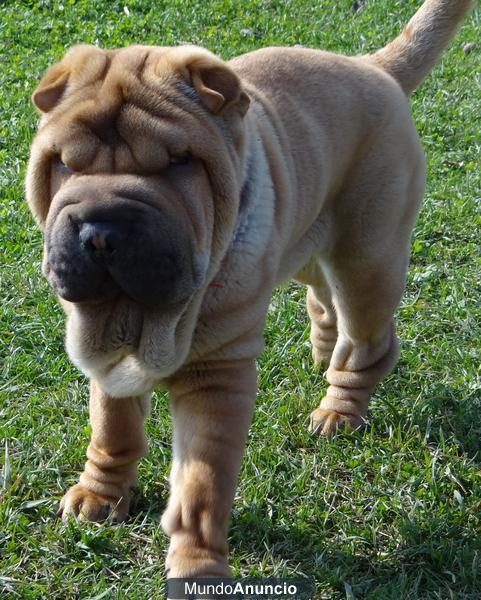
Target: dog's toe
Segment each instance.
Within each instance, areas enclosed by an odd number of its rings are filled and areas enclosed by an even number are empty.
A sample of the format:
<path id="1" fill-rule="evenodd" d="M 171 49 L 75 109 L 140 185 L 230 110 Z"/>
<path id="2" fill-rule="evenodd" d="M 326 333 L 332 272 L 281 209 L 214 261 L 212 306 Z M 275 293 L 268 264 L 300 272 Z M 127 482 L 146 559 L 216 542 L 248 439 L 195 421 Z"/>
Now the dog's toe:
<path id="1" fill-rule="evenodd" d="M 329 409 L 317 408 L 310 414 L 310 421 L 308 429 L 311 432 L 320 435 L 333 435 L 337 430 L 342 429 L 354 430 L 364 426 L 364 420 L 361 416 L 350 414 L 345 414 Z"/>

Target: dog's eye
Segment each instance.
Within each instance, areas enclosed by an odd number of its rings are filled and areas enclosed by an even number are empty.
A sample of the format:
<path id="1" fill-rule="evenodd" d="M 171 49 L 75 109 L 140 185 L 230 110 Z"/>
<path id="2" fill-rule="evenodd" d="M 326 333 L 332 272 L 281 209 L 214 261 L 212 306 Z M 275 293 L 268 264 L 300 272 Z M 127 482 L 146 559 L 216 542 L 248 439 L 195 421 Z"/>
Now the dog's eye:
<path id="1" fill-rule="evenodd" d="M 186 153 L 180 156 L 171 156 L 169 160 L 169 164 L 172 165 L 185 165 L 189 164 L 192 160 L 192 156 L 188 153 Z"/>
<path id="2" fill-rule="evenodd" d="M 58 155 L 55 160 L 55 166 L 58 171 L 66 175 L 71 175 L 73 174 L 73 170 L 66 165 L 61 159 Z"/>

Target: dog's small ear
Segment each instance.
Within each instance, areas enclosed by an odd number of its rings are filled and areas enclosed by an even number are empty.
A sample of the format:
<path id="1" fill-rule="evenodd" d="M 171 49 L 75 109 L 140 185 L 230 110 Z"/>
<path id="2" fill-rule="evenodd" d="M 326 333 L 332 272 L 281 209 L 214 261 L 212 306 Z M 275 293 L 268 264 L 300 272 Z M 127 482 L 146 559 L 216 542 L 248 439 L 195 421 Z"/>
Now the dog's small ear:
<path id="1" fill-rule="evenodd" d="M 219 114 L 234 106 L 242 116 L 247 112 L 250 101 L 248 96 L 242 88 L 241 80 L 228 65 L 214 54 L 203 48 L 195 46 L 180 46 L 174 48 L 162 49 L 157 65 L 157 75 L 161 74 L 163 70 L 175 69 L 196 91 L 201 100 L 208 109 L 215 114 Z"/>
<path id="2" fill-rule="evenodd" d="M 250 101 L 248 96 L 242 89 L 240 80 L 234 72 L 226 65 L 219 60 L 211 60 L 202 57 L 195 59 L 187 65 L 191 77 L 192 83 L 204 103 L 213 113 L 218 114 L 229 108 L 234 106 L 238 109 L 242 116 L 246 114 Z"/>
<path id="3" fill-rule="evenodd" d="M 107 56 L 105 52 L 93 46 L 87 45 L 79 45 L 71 48 L 60 62 L 54 65 L 48 70 L 32 95 L 32 101 L 39 110 L 44 113 L 50 112 L 61 100 L 64 96 L 68 87 L 78 88 L 98 78 L 104 70 L 107 60 Z"/>
<path id="4" fill-rule="evenodd" d="M 69 73 L 64 64 L 58 63 L 49 69 L 32 95 L 32 102 L 40 111 L 45 113 L 50 111 L 57 105 L 65 91 L 68 81 Z"/>

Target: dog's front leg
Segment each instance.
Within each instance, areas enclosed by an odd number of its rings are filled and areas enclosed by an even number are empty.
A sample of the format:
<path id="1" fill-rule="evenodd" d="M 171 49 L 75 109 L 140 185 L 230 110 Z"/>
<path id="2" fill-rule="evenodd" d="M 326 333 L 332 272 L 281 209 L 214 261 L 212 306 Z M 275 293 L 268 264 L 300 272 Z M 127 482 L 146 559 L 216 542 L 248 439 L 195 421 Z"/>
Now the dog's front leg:
<path id="1" fill-rule="evenodd" d="M 209 363 L 191 366 L 169 382 L 173 423 L 173 462 L 171 474 L 171 493 L 167 509 L 162 518 L 163 528 L 171 539 L 166 565 L 167 577 L 226 576 L 230 574 L 227 558 L 227 529 L 230 511 L 234 496 L 246 438 L 252 415 L 257 387 L 254 360 Z"/>
<path id="2" fill-rule="evenodd" d="M 138 459 L 145 454 L 146 446 L 144 431 L 144 419 L 148 411 L 149 400 L 145 397 L 138 397 L 115 399 L 105 394 L 96 383 L 92 380 L 90 398 L 90 417 L 92 432 L 90 443 L 87 450 L 87 461 L 78 483 L 68 490 L 61 502 L 58 514 L 65 521 L 71 514 L 93 521 L 101 521 L 110 516 L 117 521 L 123 520 L 128 512 L 131 488 L 135 485 Z"/>

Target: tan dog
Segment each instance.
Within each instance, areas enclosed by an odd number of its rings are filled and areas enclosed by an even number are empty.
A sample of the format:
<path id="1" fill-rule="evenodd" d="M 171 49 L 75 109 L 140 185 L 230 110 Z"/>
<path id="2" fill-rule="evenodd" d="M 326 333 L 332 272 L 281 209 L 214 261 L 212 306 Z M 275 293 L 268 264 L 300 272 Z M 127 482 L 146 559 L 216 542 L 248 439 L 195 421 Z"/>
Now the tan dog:
<path id="1" fill-rule="evenodd" d="M 198 47 L 163 48 L 138 46 L 106 52 L 86 45 L 72 48 L 61 62 L 49 70 L 32 97 L 44 116 L 33 144 L 27 179 L 28 202 L 45 236 L 44 271 L 67 312 L 67 350 L 72 360 L 90 377 L 92 437 L 80 482 L 64 495 L 59 512 L 101 521 L 112 512 L 119 520 L 127 515 L 130 490 L 136 479 L 136 463 L 146 450 L 143 427 L 150 390 L 162 383 L 169 389 L 174 429 L 171 496 L 161 524 L 172 539 L 166 564 L 170 576 L 228 575 L 226 529 L 256 393 L 255 359 L 263 348 L 263 327 L 273 287 L 291 277 L 308 284 L 307 303 L 315 362 L 326 361 L 329 388 L 311 418 L 312 430 L 330 434 L 340 422 L 355 428 L 362 424 L 374 386 L 394 366 L 398 350 L 392 315 L 403 293 L 411 232 L 424 188 L 424 158 L 405 98 L 427 74 L 470 6 L 471 0 L 427 0 L 397 40 L 371 56 L 348 58 L 315 50 L 274 48 L 252 52 L 227 63 Z"/>

